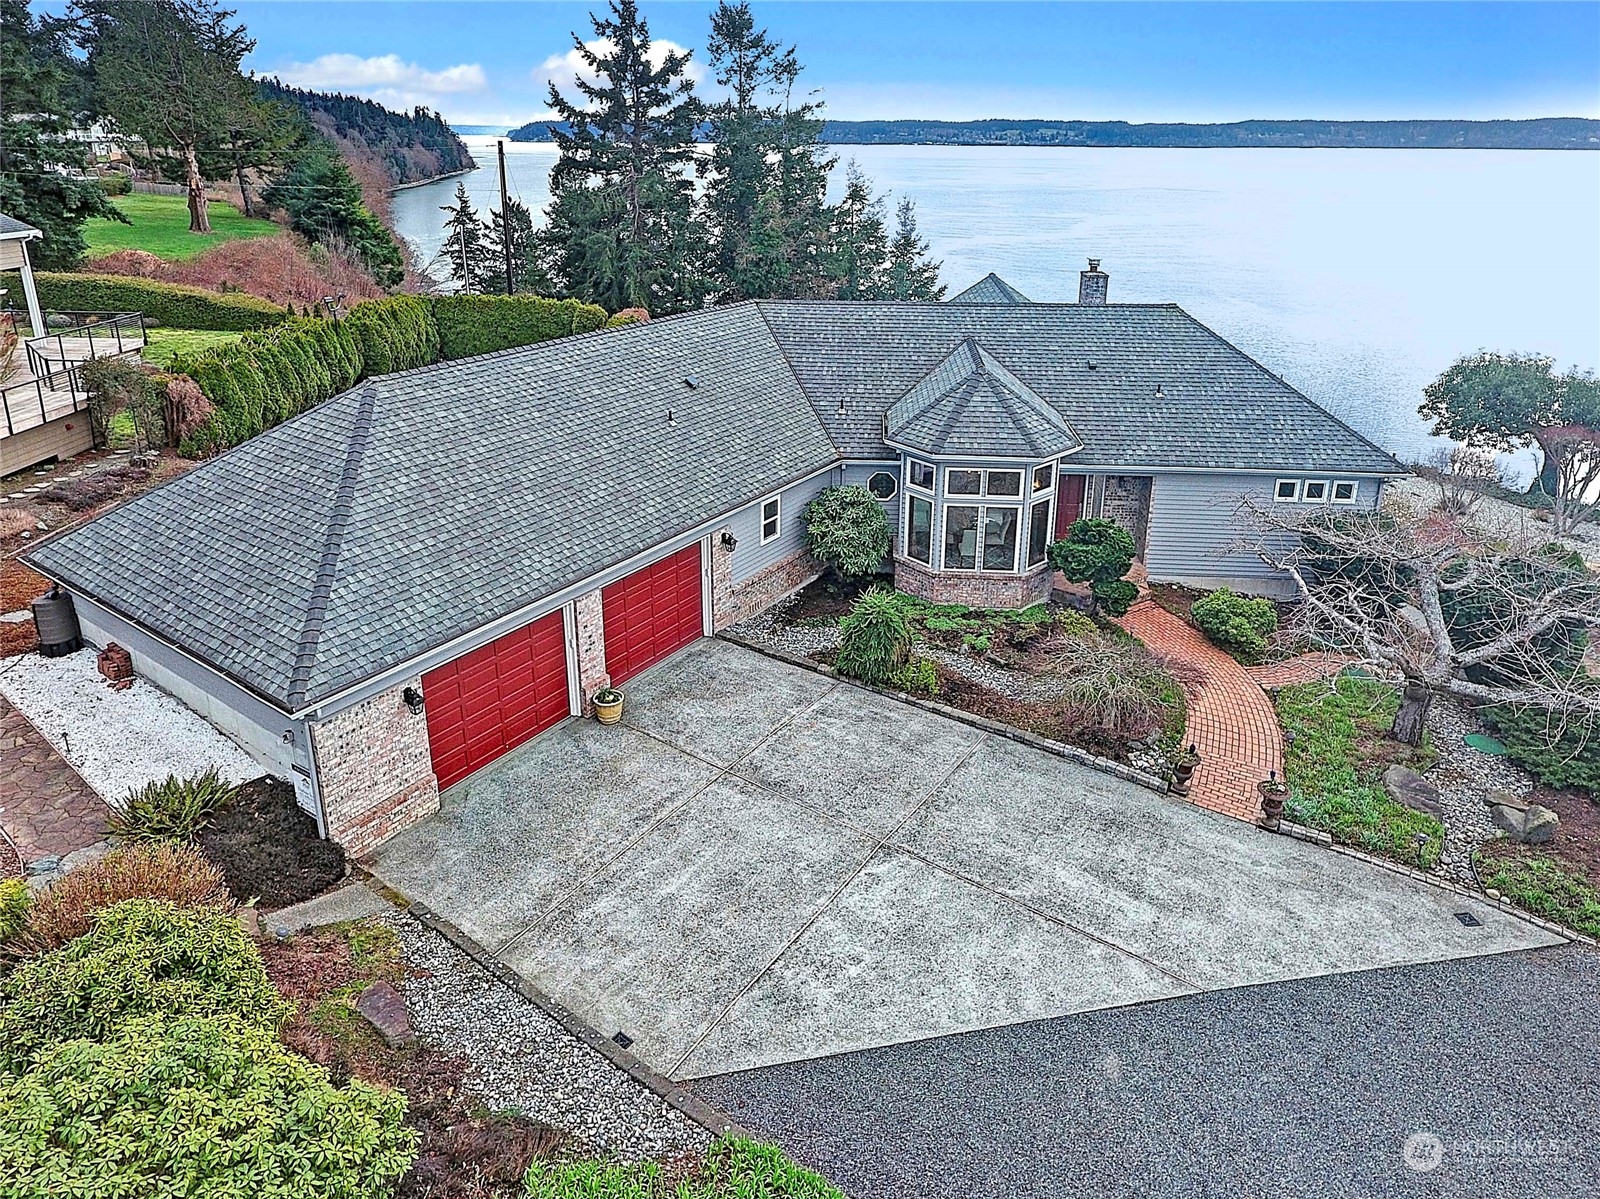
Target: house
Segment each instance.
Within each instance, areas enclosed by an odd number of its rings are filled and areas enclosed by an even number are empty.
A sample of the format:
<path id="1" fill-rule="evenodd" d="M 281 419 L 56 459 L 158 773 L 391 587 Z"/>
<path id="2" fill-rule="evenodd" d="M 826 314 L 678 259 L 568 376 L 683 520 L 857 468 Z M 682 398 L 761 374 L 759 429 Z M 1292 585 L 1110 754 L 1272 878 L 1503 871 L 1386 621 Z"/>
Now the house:
<path id="1" fill-rule="evenodd" d="M 437 808 L 439 792 L 693 641 L 753 615 L 816 575 L 802 538 L 805 505 L 829 484 L 862 484 L 885 505 L 893 526 L 896 584 L 941 600 L 1021 607 L 1050 594 L 1045 546 L 1080 515 L 1104 515 L 1130 528 L 1151 578 L 1272 593 L 1285 582 L 1235 543 L 1239 497 L 1368 509 L 1401 465 L 1174 305 L 1106 304 L 1106 276 L 1092 265 L 1075 304 L 1031 304 L 996 279 L 977 303 L 748 302 L 375 378 L 29 554 L 30 565 L 71 592 L 86 641 L 129 648 L 138 672 L 206 715 L 274 773 L 289 780 L 327 834 L 358 854 Z"/>

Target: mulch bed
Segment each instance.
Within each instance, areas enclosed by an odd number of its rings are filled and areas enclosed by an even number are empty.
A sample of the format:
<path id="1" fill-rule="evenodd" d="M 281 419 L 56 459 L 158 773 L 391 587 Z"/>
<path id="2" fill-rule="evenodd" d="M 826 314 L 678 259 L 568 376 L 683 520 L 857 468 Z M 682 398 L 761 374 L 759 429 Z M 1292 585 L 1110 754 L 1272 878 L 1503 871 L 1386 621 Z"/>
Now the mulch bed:
<path id="1" fill-rule="evenodd" d="M 33 600 L 49 591 L 48 581 L 16 559 L 8 557 L 0 560 L 0 613 L 8 613 L 28 608 Z M 12 656 L 32 651 L 37 647 L 37 635 L 32 619 L 14 624 L 0 624 L 0 657 Z"/>
<path id="2" fill-rule="evenodd" d="M 297 805 L 292 786 L 281 780 L 265 777 L 241 785 L 196 838 L 203 852 L 223 870 L 231 893 L 242 903 L 255 898 L 264 911 L 296 903 L 322 893 L 345 877 L 346 865 L 342 848 L 318 836 L 315 820 Z"/>
<path id="3" fill-rule="evenodd" d="M 1587 878 L 1592 885 L 1600 888 L 1600 807 L 1586 793 L 1575 790 L 1561 790 L 1540 786 L 1525 798 L 1555 812 L 1561 821 L 1554 840 L 1542 846 L 1525 846 L 1505 840 L 1491 840 L 1480 847 L 1480 854 L 1486 858 L 1510 857 L 1529 852 L 1535 852 L 1554 859 L 1577 875 Z"/>
<path id="4" fill-rule="evenodd" d="M 785 613 L 789 623 L 810 619 L 841 617 L 847 613 L 856 598 L 872 584 L 853 581 L 837 582 L 824 576 L 808 584 L 795 595 L 792 605 Z M 891 585 L 885 576 L 884 585 Z"/>
<path id="5" fill-rule="evenodd" d="M 287 1047 L 326 1067 L 340 1086 L 351 1078 L 403 1090 L 408 1100 L 407 1121 L 422 1134 L 417 1160 L 395 1189 L 395 1199 L 508 1199 L 521 1194 L 521 1181 L 534 1157 L 554 1154 L 565 1141 L 558 1131 L 518 1115 L 484 1113 L 466 1099 L 461 1084 L 467 1068 L 466 1060 L 422 1045 L 390 1049 L 376 1032 L 345 1006 L 347 995 L 379 977 L 397 983 L 407 972 L 403 962 L 383 950 L 393 942 L 383 941 L 376 952 L 353 950 L 350 938 L 331 928 L 279 940 L 266 939 L 259 945 L 270 979 L 297 1010 L 280 1034 Z"/>

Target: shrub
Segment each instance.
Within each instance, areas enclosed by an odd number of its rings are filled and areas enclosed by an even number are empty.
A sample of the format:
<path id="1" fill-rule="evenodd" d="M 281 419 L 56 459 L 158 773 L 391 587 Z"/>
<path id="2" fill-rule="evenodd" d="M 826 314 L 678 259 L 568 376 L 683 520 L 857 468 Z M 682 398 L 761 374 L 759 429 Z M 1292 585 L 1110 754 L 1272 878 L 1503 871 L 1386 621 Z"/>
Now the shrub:
<path id="1" fill-rule="evenodd" d="M 99 1199 L 140 1199 L 155 1195 L 202 1195 L 209 1199 L 254 1199 L 258 1196 L 314 1196 L 320 1199 L 355 1199 L 388 1194 L 415 1157 L 416 1134 L 405 1125 L 406 1097 L 356 1080 L 337 1088 L 326 1069 L 284 1049 L 271 1029 L 239 1018 L 152 1017 L 127 1024 L 106 1043 L 74 1041 L 46 1050 L 25 1074 L 0 1082 L 0 1174 L 21 1194 L 93 1195 Z"/>
<path id="2" fill-rule="evenodd" d="M 840 622 L 841 637 L 836 666 L 842 674 L 877 685 L 889 685 L 908 660 L 911 643 L 911 634 L 908 622 L 892 591 L 875 586 L 859 596 Z"/>
<path id="3" fill-rule="evenodd" d="M 127 845 L 64 876 L 34 900 L 29 909 L 27 927 L 5 943 L 0 956 L 15 956 L 52 950 L 90 931 L 96 912 L 130 899 L 164 900 L 179 906 L 230 909 L 234 906 L 221 871 L 193 848 L 163 843 Z"/>
<path id="4" fill-rule="evenodd" d="M 1136 545 L 1131 535 L 1109 519 L 1079 519 L 1070 526 L 1067 536 L 1049 546 L 1048 555 L 1051 566 L 1073 582 L 1089 582 L 1093 607 L 1113 617 L 1127 613 L 1137 595 L 1137 589 L 1124 578 L 1132 565 Z"/>
<path id="5" fill-rule="evenodd" d="M 31 903 L 31 893 L 25 881 L 15 878 L 0 879 L 0 944 L 9 941 L 26 927 L 28 911 Z"/>
<path id="6" fill-rule="evenodd" d="M 940 693 L 940 683 L 936 668 L 931 660 L 917 657 L 895 672 L 891 681 L 895 687 L 906 693 L 934 696 Z"/>
<path id="7" fill-rule="evenodd" d="M 98 913 L 91 931 L 52 951 L 25 960 L 0 981 L 0 1067 L 18 1073 L 35 1056 L 75 1039 L 105 1040 L 128 1020 L 149 1015 L 212 1017 L 230 1015 L 272 1034 L 293 1009 L 276 992 L 251 941 L 233 915 L 219 908 L 182 908 L 167 901 L 139 899 L 118 903 Z"/>
<path id="8" fill-rule="evenodd" d="M 114 814 L 109 823 L 112 834 L 129 839 L 187 841 L 195 836 L 211 815 L 233 792 L 234 786 L 222 779 L 215 766 L 202 773 L 184 778 L 169 774 L 165 780 L 151 782 L 128 793 L 125 802 L 125 812 Z"/>
<path id="9" fill-rule="evenodd" d="M 1181 689 L 1172 677 L 1137 640 L 1118 640 L 1097 631 L 1092 635 L 1074 639 L 1070 647 L 1059 654 L 1056 665 L 1063 677 L 1058 703 L 1064 723 L 1073 730 L 1124 740 L 1146 740 L 1165 727 L 1176 694 L 1181 704 Z"/>
<path id="10" fill-rule="evenodd" d="M 532 344 L 603 327 L 608 319 L 604 309 L 575 300 L 557 300 L 525 295 L 503 296 L 464 294 L 434 297 L 429 301 L 438 331 L 440 357 L 450 360 Z"/>
<path id="11" fill-rule="evenodd" d="M 128 194 L 131 190 L 131 182 L 128 176 L 120 172 L 114 172 L 99 177 L 98 183 L 107 196 L 112 197 Z"/>
<path id="12" fill-rule="evenodd" d="M 342 323 L 352 334 L 359 348 L 361 374 L 368 376 L 388 374 L 430 364 L 439 358 L 439 331 L 428 302 L 415 296 L 395 296 L 387 299 L 367 301 L 356 305 Z"/>
<path id="13" fill-rule="evenodd" d="M 1524 705 L 1486 706 L 1480 710 L 1492 730 L 1507 748 L 1507 755 L 1545 785 L 1560 788 L 1572 787 L 1600 793 L 1600 719 L 1578 714 L 1563 716 L 1545 709 Z"/>
<path id="14" fill-rule="evenodd" d="M 97 357 L 86 362 L 79 371 L 87 396 L 87 407 L 95 441 L 102 445 L 106 443 L 112 419 L 125 410 L 133 416 L 135 428 L 146 447 L 165 445 L 165 386 L 156 382 L 153 371 L 134 359 L 118 357 Z"/>
<path id="15" fill-rule="evenodd" d="M 605 323 L 605 328 L 614 328 L 632 324 L 648 323 L 650 318 L 647 309 L 635 307 L 623 309 L 612 316 Z"/>
<path id="16" fill-rule="evenodd" d="M 170 441 L 179 444 L 193 437 L 212 420 L 215 410 L 194 379 L 182 374 L 167 376 L 165 423 Z"/>
<path id="17" fill-rule="evenodd" d="M 1337 678 L 1331 688 L 1324 682 L 1285 687 L 1275 697 L 1279 718 L 1288 738 L 1285 753 L 1285 780 L 1292 790 L 1285 809 L 1290 819 L 1331 833 L 1335 840 L 1426 868 L 1436 862 L 1443 846 L 1443 825 L 1436 819 L 1390 800 L 1379 780 L 1388 760 L 1367 761 L 1358 749 L 1361 737 L 1381 737 L 1393 721 L 1399 693 L 1385 682 L 1346 674 Z"/>
<path id="18" fill-rule="evenodd" d="M 1274 605 L 1267 599 L 1240 595 L 1225 586 L 1204 596 L 1191 606 L 1191 615 L 1196 625 L 1212 642 L 1248 664 L 1259 661 L 1267 646 L 1267 639 L 1277 628 L 1277 614 Z"/>
<path id="19" fill-rule="evenodd" d="M 241 293 L 218 293 L 202 288 L 147 279 L 93 273 L 71 274 L 41 272 L 34 274 L 42 307 L 57 311 L 141 311 L 149 324 L 179 328 L 243 331 L 265 328 L 281 323 L 287 315 L 283 309 L 269 301 Z M 13 279 L 0 284 L 12 287 L 11 295 L 21 295 L 20 283 Z"/>
<path id="20" fill-rule="evenodd" d="M 824 489 L 805 508 L 805 531 L 807 548 L 815 558 L 838 575 L 848 578 L 864 576 L 876 569 L 889 553 L 890 543 L 889 522 L 882 503 L 863 486 L 838 486 Z"/>
<path id="21" fill-rule="evenodd" d="M 746 1196 L 768 1199 L 843 1199 L 843 1195 L 819 1175 L 792 1162 L 778 1148 L 730 1136 L 717 1142 L 685 1178 L 669 1180 L 660 1163 L 652 1161 L 622 1164 L 609 1162 L 534 1160 L 524 1180 L 527 1199 L 565 1199 L 582 1195 L 588 1199 L 725 1199 Z"/>

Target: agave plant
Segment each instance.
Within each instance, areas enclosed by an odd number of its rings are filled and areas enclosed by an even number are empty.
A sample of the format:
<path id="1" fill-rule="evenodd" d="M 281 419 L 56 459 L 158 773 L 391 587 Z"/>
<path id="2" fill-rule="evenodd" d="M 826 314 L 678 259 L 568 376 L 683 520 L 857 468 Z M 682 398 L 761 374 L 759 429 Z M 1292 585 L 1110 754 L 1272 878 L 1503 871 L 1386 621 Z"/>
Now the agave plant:
<path id="1" fill-rule="evenodd" d="M 190 840 L 203 828 L 211 816 L 233 793 L 235 787 L 222 779 L 215 766 L 204 772 L 183 779 L 171 774 L 165 780 L 152 782 L 130 791 L 124 801 L 124 811 L 113 815 L 109 823 L 110 831 L 116 836 L 133 840 Z"/>

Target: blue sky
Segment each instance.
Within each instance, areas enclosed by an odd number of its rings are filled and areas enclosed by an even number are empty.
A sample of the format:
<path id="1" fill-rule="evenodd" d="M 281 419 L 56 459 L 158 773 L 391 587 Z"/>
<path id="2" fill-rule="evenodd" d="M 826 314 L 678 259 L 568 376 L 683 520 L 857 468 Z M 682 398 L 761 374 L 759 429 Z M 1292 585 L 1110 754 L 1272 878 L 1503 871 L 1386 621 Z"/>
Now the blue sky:
<path id="1" fill-rule="evenodd" d="M 1600 3 L 1266 3 L 788 3 L 755 1 L 755 16 L 776 36 L 798 46 L 809 86 L 820 90 L 830 115 L 843 119 L 914 117 L 968 119 L 988 116 L 1213 121 L 1263 117 L 1327 118 L 1600 116 Z M 572 76 L 564 56 L 574 29 L 588 34 L 588 4 L 424 0 L 402 3 L 355 0 L 245 0 L 236 6 L 260 44 L 247 65 L 309 86 L 358 92 L 395 106 L 426 102 L 459 124 L 515 124 L 543 114 L 544 78 Z M 703 51 L 710 2 L 642 3 L 656 38 Z"/>

